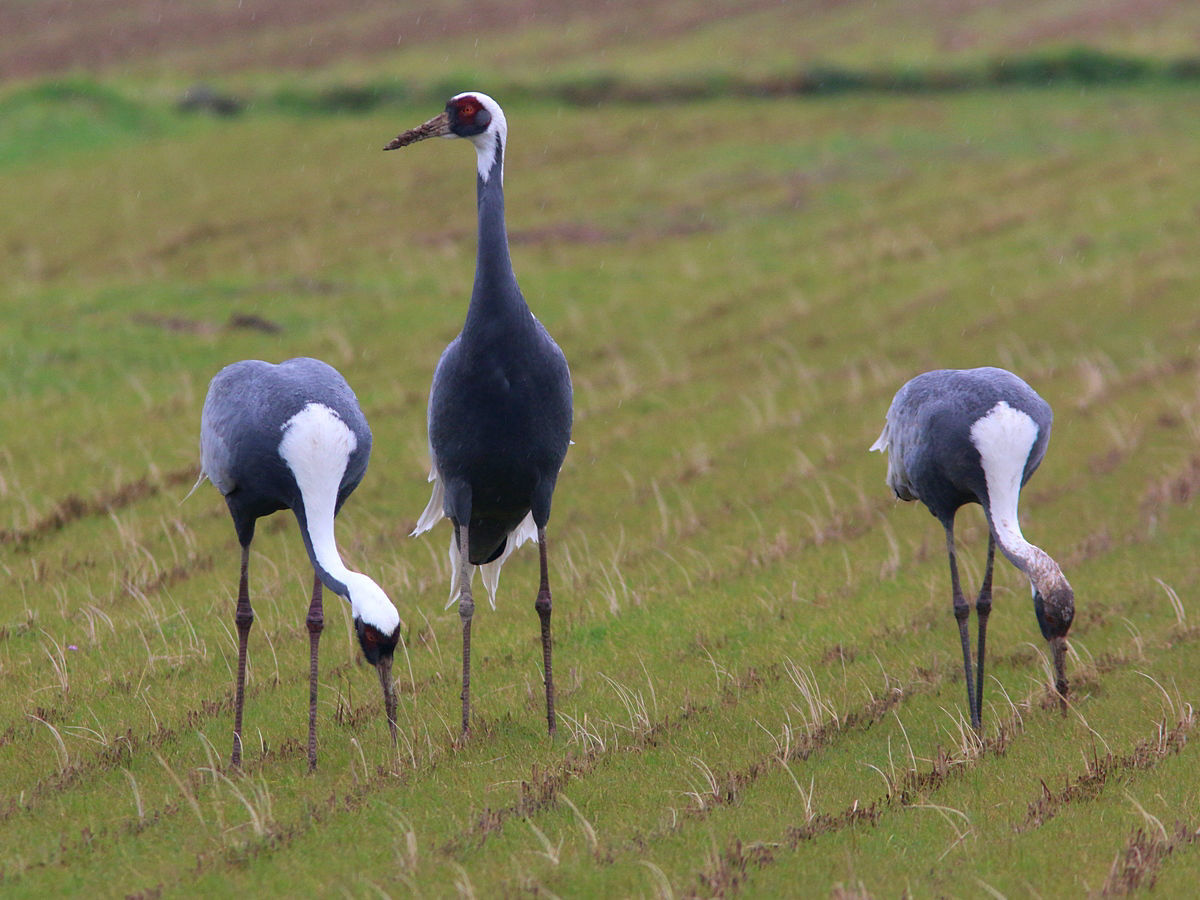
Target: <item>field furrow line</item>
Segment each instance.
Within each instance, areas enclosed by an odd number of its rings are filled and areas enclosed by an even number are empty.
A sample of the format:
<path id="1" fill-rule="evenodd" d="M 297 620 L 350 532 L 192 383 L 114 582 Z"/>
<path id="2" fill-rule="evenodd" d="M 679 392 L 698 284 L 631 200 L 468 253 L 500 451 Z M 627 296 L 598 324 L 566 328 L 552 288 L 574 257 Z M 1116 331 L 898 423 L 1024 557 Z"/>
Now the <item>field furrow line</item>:
<path id="1" fill-rule="evenodd" d="M 35 811 L 40 804 L 67 791 L 88 787 L 96 779 L 115 768 L 128 766 L 140 755 L 162 751 L 177 744 L 187 734 L 202 731 L 206 724 L 228 716 L 230 722 L 229 741 L 232 737 L 233 692 L 231 687 L 218 699 L 206 699 L 173 721 L 162 721 L 155 716 L 155 729 L 139 736 L 131 728 L 102 742 L 88 741 L 86 753 L 72 752 L 54 774 L 40 777 L 24 788 L 20 800 L 11 796 L 0 805 L 0 824 L 19 814 Z M 337 724 L 356 728 L 373 719 L 382 719 L 382 700 L 349 706 L 340 690 L 332 718 Z M 289 687 L 308 686 L 308 673 L 298 671 L 287 676 L 255 679 L 246 685 L 245 694 L 248 701 L 259 702 Z M 243 768 L 247 775 L 257 774 L 271 762 L 307 752 L 301 740 L 302 724 L 298 719 L 296 734 L 277 749 L 268 748 L 264 756 L 247 755 Z M 38 723 L 27 720 L 9 727 L 3 732 L 3 743 L 29 743 L 40 737 Z M 322 676 L 324 682 L 330 682 L 362 666 L 346 662 L 331 666 Z M 38 719 L 63 728 L 68 714 L 63 710 L 39 711 Z M 408 682 L 398 684 L 400 696 L 413 693 Z M 420 681 L 420 689 L 440 679 L 436 675 Z"/>
<path id="2" fill-rule="evenodd" d="M 1200 838 L 1200 829 L 1190 822 L 1177 822 L 1169 833 L 1159 822 L 1157 830 L 1150 824 L 1135 829 L 1126 841 L 1120 853 L 1116 858 L 1099 893 L 1100 897 L 1126 896 L 1143 891 L 1148 892 L 1154 889 L 1160 871 L 1171 857 L 1178 858 L 1185 851 L 1192 850 Z"/>
<path id="3" fill-rule="evenodd" d="M 1085 760 L 1085 771 L 1081 774 L 1064 776 L 1064 787 L 1052 790 L 1043 780 L 1041 784 L 1042 792 L 1036 800 L 1028 801 L 1025 818 L 1011 827 L 1018 833 L 1035 830 L 1054 818 L 1067 805 L 1095 800 L 1114 782 L 1121 782 L 1125 775 L 1150 770 L 1170 756 L 1180 753 L 1186 745 L 1196 723 L 1194 709 L 1190 703 L 1183 703 L 1174 724 L 1165 719 L 1159 721 L 1153 737 L 1144 739 L 1127 753 L 1116 755 L 1109 749 L 1102 757 L 1094 745 L 1091 756 Z"/>
<path id="4" fill-rule="evenodd" d="M 1014 705 L 1009 715 L 992 726 L 992 733 L 983 737 L 975 735 L 968 724 L 960 721 L 961 743 L 948 751 L 941 747 L 926 769 L 909 768 L 894 780 L 888 775 L 888 791 L 865 800 L 855 799 L 845 806 L 832 812 L 817 812 L 808 808 L 804 823 L 786 825 L 782 831 L 767 839 L 731 838 L 723 851 L 710 853 L 703 864 L 684 879 L 684 885 L 698 885 L 710 896 L 724 896 L 737 892 L 752 876 L 751 868 L 764 869 L 778 861 L 782 855 L 849 828 L 860 826 L 875 828 L 902 810 L 925 804 L 950 782 L 960 780 L 987 760 L 1003 754 L 1013 739 L 1025 730 L 1019 707 Z M 1031 701 L 1027 699 L 1020 705 L 1026 707 Z M 684 896 L 702 896 L 693 892 Z"/>
<path id="5" fill-rule="evenodd" d="M 157 479 L 145 476 L 126 483 L 113 490 L 87 498 L 71 494 L 56 502 L 52 510 L 30 525 L 24 528 L 0 529 L 0 545 L 7 544 L 24 549 L 38 540 L 60 531 L 83 518 L 107 515 L 114 511 L 131 506 L 145 499 L 158 496 L 167 488 L 188 484 L 195 480 L 199 470 L 195 465 L 165 472 Z"/>

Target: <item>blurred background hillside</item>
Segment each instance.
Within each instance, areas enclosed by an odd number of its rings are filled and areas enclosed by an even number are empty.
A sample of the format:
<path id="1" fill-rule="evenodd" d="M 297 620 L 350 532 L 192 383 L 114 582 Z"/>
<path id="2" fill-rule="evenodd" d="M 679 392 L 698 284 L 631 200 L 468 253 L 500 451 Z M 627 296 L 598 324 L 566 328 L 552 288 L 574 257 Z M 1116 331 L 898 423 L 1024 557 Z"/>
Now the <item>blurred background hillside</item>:
<path id="1" fill-rule="evenodd" d="M 860 67 L 936 67 L 1023 56 L 1044 49 L 1080 46 L 1131 56 L 1180 57 L 1195 55 L 1200 38 L 1200 7 L 1177 0 L 900 0 L 691 2 L 684 0 L 658 2 L 551 0 L 401 3 L 370 0 L 329 3 L 318 0 L 94 0 L 21 0 L 0 5 L 0 76 L 9 82 L 63 74 L 159 79 L 218 79 L 246 71 L 312 75 L 321 69 L 344 78 L 385 73 L 426 83 L 459 72 L 531 85 L 551 77 L 605 74 L 642 78 L 693 73 L 723 73 L 754 77 L 785 75 L 816 63 Z"/>

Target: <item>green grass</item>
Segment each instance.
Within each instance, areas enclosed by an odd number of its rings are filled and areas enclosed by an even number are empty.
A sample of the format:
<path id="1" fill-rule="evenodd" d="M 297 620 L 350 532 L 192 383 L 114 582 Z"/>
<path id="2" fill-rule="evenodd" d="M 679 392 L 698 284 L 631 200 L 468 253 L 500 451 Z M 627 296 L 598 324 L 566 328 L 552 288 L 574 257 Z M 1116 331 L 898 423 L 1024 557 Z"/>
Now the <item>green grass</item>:
<path id="1" fill-rule="evenodd" d="M 100 85 L 90 80 L 78 79 L 40 83 L 8 92 L 0 102 L 0 165 L 5 167 L 61 155 L 80 148 L 101 149 L 118 142 L 146 137 L 160 126 L 161 117 L 111 87 Z"/>
<path id="2" fill-rule="evenodd" d="M 299 116 L 264 110 L 216 123 L 155 114 L 154 127 L 107 125 L 37 162 L 13 153 L 0 171 L 5 332 L 0 348 L 0 560 L 7 586 L 0 603 L 0 878 L 5 896 L 252 893 L 635 895 L 1057 895 L 1191 887 L 1199 873 L 1192 708 L 1200 694 L 1195 568 L 1200 392 L 1194 239 L 1200 160 L 1194 90 L 1162 84 L 1135 87 L 775 100 L 714 98 L 684 105 L 576 107 L 526 96 L 505 104 L 510 126 L 506 187 L 514 260 L 526 297 L 572 360 L 577 424 L 550 526 L 561 735 L 547 742 L 540 696 L 534 553 L 520 552 L 505 569 L 498 609 L 475 617 L 475 738 L 456 747 L 458 615 L 445 604 L 448 532 L 407 538 L 426 500 L 424 406 L 434 361 L 461 323 L 474 269 L 473 178 L 468 147 L 378 152 L 388 137 L 437 110 L 415 102 L 354 116 Z M 237 543 L 220 497 L 207 485 L 180 505 L 196 474 L 198 414 L 209 377 L 235 358 L 325 357 L 354 384 L 376 436 L 371 471 L 338 520 L 344 556 L 384 584 L 406 620 L 397 755 L 391 753 L 373 676 L 358 659 L 345 606 L 332 596 L 323 648 L 319 772 L 304 772 L 307 558 L 287 515 L 264 522 L 255 546 L 245 774 L 228 771 Z M 1023 497 L 1025 533 L 1061 561 L 1078 594 L 1069 716 L 1047 704 L 1043 650 L 1020 576 L 1000 563 L 982 744 L 963 731 L 964 696 L 939 527 L 922 509 L 890 500 L 881 457 L 866 453 L 896 387 L 925 368 L 992 363 L 1016 369 L 1056 407 L 1051 451 Z M 977 583 L 986 534 L 980 514 L 966 509 L 959 526 L 966 578 Z M 235 326 L 235 316 L 259 316 L 278 332 Z M 1140 828 L 1154 853 L 1134 858 Z"/>

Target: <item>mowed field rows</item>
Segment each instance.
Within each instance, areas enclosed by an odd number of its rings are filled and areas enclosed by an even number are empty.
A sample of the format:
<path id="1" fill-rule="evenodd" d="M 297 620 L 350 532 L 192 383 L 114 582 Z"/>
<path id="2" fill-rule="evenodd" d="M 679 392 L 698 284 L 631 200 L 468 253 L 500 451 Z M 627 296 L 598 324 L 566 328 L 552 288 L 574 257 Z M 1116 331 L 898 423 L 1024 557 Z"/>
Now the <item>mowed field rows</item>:
<path id="1" fill-rule="evenodd" d="M 389 137 L 437 111 L 413 107 L 354 117 L 251 115 L 227 123 L 152 117 L 127 133 L 0 169 L 5 286 L 0 405 L 0 883 L 6 895 L 320 892 L 371 895 L 1044 895 L 1187 891 L 1200 873 L 1194 705 L 1200 694 L 1196 495 L 1200 488 L 1199 123 L 1193 91 L 1165 89 L 1072 90 L 584 108 L 510 104 L 506 188 L 514 264 L 529 303 L 569 356 L 575 381 L 576 427 L 550 525 L 560 736 L 544 736 L 534 553 L 524 549 L 505 568 L 497 611 L 480 606 L 473 639 L 475 735 L 457 739 L 459 616 L 447 609 L 449 530 L 408 538 L 427 497 L 424 408 L 435 359 L 460 326 L 475 267 L 471 150 L 455 143 L 379 153 Z M 345 604 L 330 595 L 322 669 L 319 771 L 305 772 L 306 601 L 311 572 L 290 513 L 263 522 L 254 549 L 245 773 L 230 772 L 237 546 L 223 502 L 208 484 L 182 503 L 197 474 L 199 412 L 209 377 L 230 360 L 315 355 L 339 367 L 355 388 L 376 436 L 370 471 L 338 520 L 343 555 L 389 590 L 405 621 L 397 753 L 391 750 L 373 673 L 359 658 Z M 982 740 L 970 733 L 940 527 L 922 508 L 892 499 L 872 444 L 895 389 L 929 367 L 1001 364 L 1023 375 L 1057 411 L 1048 457 L 1022 497 L 1025 535 L 1057 557 L 1077 592 L 1067 715 L 1048 697 L 1045 653 L 1023 578 L 999 562 Z M 960 515 L 960 557 L 969 586 L 978 584 L 988 535 L 980 512 Z"/>

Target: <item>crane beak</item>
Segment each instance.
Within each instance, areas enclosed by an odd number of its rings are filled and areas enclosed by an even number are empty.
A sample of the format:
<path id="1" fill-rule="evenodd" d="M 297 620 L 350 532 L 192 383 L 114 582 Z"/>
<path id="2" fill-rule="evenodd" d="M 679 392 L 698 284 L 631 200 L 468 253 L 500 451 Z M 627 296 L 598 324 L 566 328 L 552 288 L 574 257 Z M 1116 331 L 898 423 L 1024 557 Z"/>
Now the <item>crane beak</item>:
<path id="1" fill-rule="evenodd" d="M 443 110 L 443 112 L 419 126 L 401 133 L 384 147 L 384 151 L 398 149 L 429 138 L 447 135 L 451 134 L 449 114 Z"/>
<path id="2" fill-rule="evenodd" d="M 1066 638 L 1061 635 L 1050 640 L 1055 676 L 1055 689 L 1059 696 L 1061 709 L 1065 715 L 1067 707 L 1067 696 L 1069 688 L 1065 673 Z"/>
<path id="3" fill-rule="evenodd" d="M 397 726 L 396 721 L 397 703 L 391 676 L 392 656 L 385 656 L 380 658 L 377 668 L 384 697 L 384 705 L 394 749 L 397 745 Z"/>

